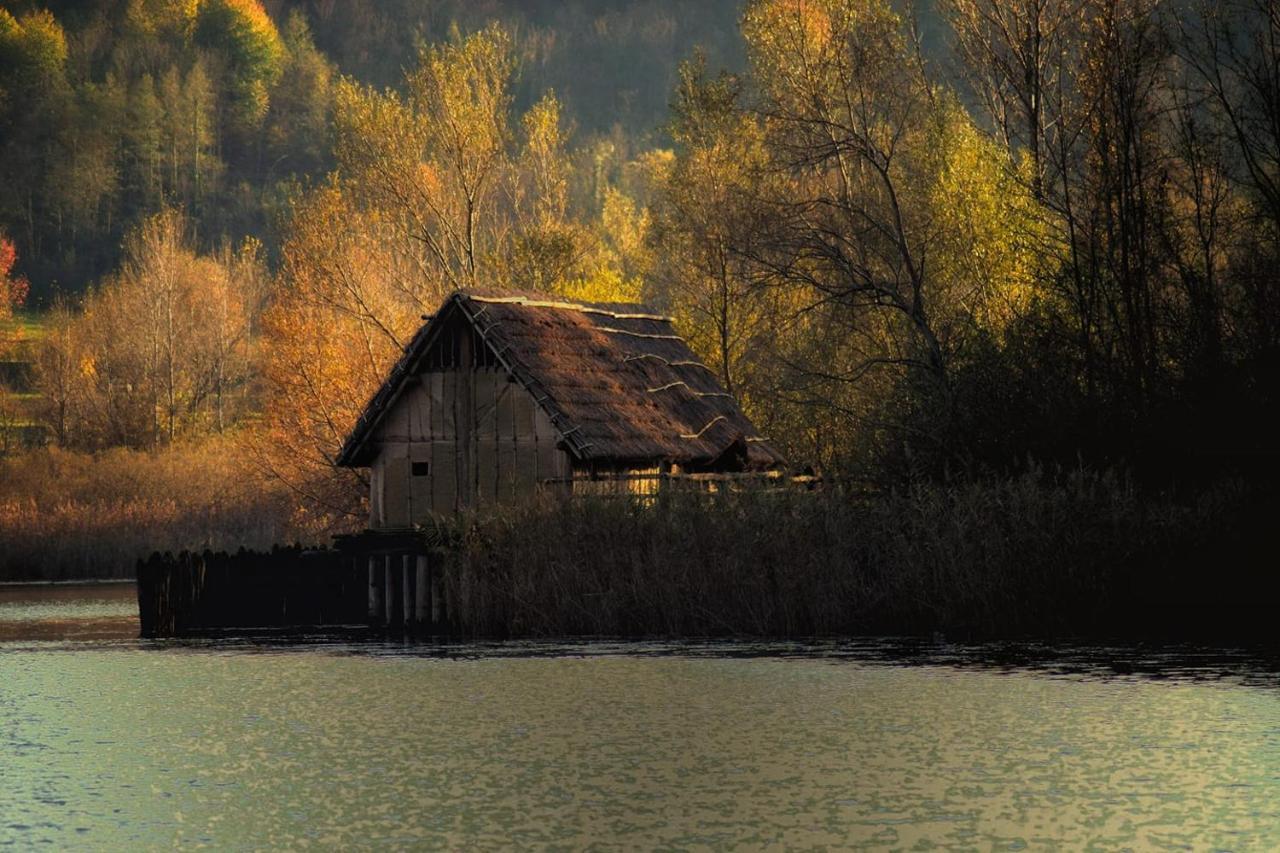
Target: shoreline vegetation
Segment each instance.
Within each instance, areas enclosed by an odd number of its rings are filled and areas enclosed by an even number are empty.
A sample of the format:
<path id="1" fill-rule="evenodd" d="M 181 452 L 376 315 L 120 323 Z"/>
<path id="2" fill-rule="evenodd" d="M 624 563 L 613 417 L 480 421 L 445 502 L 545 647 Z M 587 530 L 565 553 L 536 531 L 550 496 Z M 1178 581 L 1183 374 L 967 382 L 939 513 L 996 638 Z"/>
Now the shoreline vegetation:
<path id="1" fill-rule="evenodd" d="M 1223 481 L 1187 499 L 1141 492 L 1127 477 L 1081 470 L 1052 472 L 1034 467 L 1016 476 L 983 481 L 927 482 L 876 493 L 831 483 L 812 488 L 748 486 L 718 492 L 671 491 L 654 496 L 546 498 L 500 512 L 474 510 L 421 532 L 440 549 L 447 636 L 462 640 L 586 638 L 707 639 L 717 638 L 794 639 L 864 636 L 930 636 L 962 641 L 1099 639 L 1274 643 L 1272 624 L 1280 589 L 1266 559 L 1267 522 L 1280 504 L 1274 495 L 1235 479 Z M 164 583 L 183 587 L 193 566 L 199 571 L 199 608 L 176 602 L 185 629 L 222 631 L 238 624 L 289 633 L 319 622 L 279 622 L 279 614 L 344 613 L 364 624 L 365 568 L 336 552 L 306 554 L 298 547 L 259 552 L 152 555 L 147 570 L 178 571 Z M 308 575 L 321 585 L 307 590 Z"/>
<path id="2" fill-rule="evenodd" d="M 133 584 L 137 580 L 132 577 L 124 577 L 120 578 L 100 578 L 49 580 L 12 580 L 0 581 L 0 589 L 11 588 L 38 587 L 68 587 Z"/>
<path id="3" fill-rule="evenodd" d="M 242 447 L 231 437 L 150 452 L 116 448 L 92 454 L 49 447 L 0 459 L 0 581 L 82 581 L 133 578 L 136 560 L 155 550 L 269 548 L 275 543 L 294 540 L 319 541 L 290 523 L 290 504 L 282 489 L 252 474 L 245 466 Z"/>
<path id="4" fill-rule="evenodd" d="M 625 500 L 595 499 L 531 506 L 513 515 L 474 517 L 454 534 L 463 557 L 447 576 L 455 622 L 464 635 L 482 637 L 623 636 L 701 637 L 732 636 L 787 638 L 853 635 L 944 635 L 955 639 L 1129 637 L 1250 641 L 1270 639 L 1278 588 L 1264 556 L 1265 520 L 1277 507 L 1276 499 L 1238 481 L 1225 481 L 1187 501 L 1144 494 L 1118 474 L 1032 470 L 1002 480 L 926 483 L 871 495 L 843 491 L 747 490 L 712 496 L 673 493 L 648 504 Z"/>

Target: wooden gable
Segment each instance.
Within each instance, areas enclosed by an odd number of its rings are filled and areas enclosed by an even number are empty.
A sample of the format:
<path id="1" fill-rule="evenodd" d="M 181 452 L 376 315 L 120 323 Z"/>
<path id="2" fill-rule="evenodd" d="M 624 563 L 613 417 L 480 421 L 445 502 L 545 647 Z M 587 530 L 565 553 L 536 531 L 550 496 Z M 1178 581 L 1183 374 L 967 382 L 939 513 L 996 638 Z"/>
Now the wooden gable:
<path id="1" fill-rule="evenodd" d="M 402 528 L 425 522 L 432 514 L 444 515 L 485 503 L 512 503 L 535 493 L 546 482 L 570 478 L 572 470 L 567 454 L 557 446 L 559 434 L 525 388 L 510 375 L 462 317 L 447 324 L 420 360 L 417 372 L 404 379 L 399 395 L 389 406 L 368 440 L 378 450 L 371 467 L 371 527 Z"/>

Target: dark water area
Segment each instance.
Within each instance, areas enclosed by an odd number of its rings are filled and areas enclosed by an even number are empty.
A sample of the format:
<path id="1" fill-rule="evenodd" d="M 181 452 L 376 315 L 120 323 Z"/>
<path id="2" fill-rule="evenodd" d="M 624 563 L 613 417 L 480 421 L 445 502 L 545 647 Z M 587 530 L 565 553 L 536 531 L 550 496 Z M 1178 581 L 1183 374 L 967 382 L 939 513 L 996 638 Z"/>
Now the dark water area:
<path id="1" fill-rule="evenodd" d="M 868 639 L 817 643 L 546 642 L 424 646 L 320 636 L 281 641 L 241 638 L 175 642 L 139 642 L 132 585 L 0 588 L 0 847 L 73 849 L 321 847 L 472 848 L 546 847 L 611 849 L 805 847 L 949 849 L 1276 849 L 1280 844 L 1280 661 L 1264 651 L 1186 646 L 983 644 Z"/>

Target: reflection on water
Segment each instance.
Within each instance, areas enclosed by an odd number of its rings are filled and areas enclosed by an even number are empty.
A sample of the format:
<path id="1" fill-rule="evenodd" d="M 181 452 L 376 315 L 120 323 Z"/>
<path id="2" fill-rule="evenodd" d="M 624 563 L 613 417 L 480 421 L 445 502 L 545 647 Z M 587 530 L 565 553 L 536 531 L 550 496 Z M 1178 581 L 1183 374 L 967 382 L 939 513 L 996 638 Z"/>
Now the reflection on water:
<path id="1" fill-rule="evenodd" d="M 0 642 L 20 640 L 103 640 L 137 637 L 138 631 L 137 592 L 133 583 L 102 583 L 91 584 L 0 585 Z"/>
<path id="2" fill-rule="evenodd" d="M 1274 849 L 1280 842 L 1280 696 L 1273 668 L 1236 656 L 1183 654 L 1173 679 L 1142 677 L 1143 669 L 1163 669 L 1160 656 L 1129 650 L 976 649 L 867 642 L 802 646 L 527 645 L 463 646 L 433 651 L 390 645 L 217 643 L 47 642 L 31 638 L 0 643 L 0 845 L 112 848 L 208 844 L 218 847 L 419 847 L 600 846 L 608 848 L 780 846 L 1003 848 L 1070 846 Z M 1119 654 L 1127 660 L 1120 676 L 1103 664 Z"/>

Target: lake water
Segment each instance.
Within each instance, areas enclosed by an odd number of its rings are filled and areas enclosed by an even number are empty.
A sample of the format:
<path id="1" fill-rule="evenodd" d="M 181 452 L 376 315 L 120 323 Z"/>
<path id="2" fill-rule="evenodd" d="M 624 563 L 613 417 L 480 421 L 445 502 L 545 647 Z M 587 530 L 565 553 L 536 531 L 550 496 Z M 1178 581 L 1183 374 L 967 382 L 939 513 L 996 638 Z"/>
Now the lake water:
<path id="1" fill-rule="evenodd" d="M 319 641 L 291 646 L 237 642 L 137 642 L 133 588 L 128 587 L 0 588 L 0 846 L 121 849 L 208 845 L 219 849 L 320 847 L 471 848 L 540 847 L 601 849 L 811 847 L 937 849 L 1151 848 L 1269 850 L 1280 848 L 1280 676 L 1271 662 L 1245 654 L 1182 649 L 1156 654 L 1133 649 L 921 646 L 874 642 L 771 646 L 623 644 L 454 646 L 445 649 Z"/>

